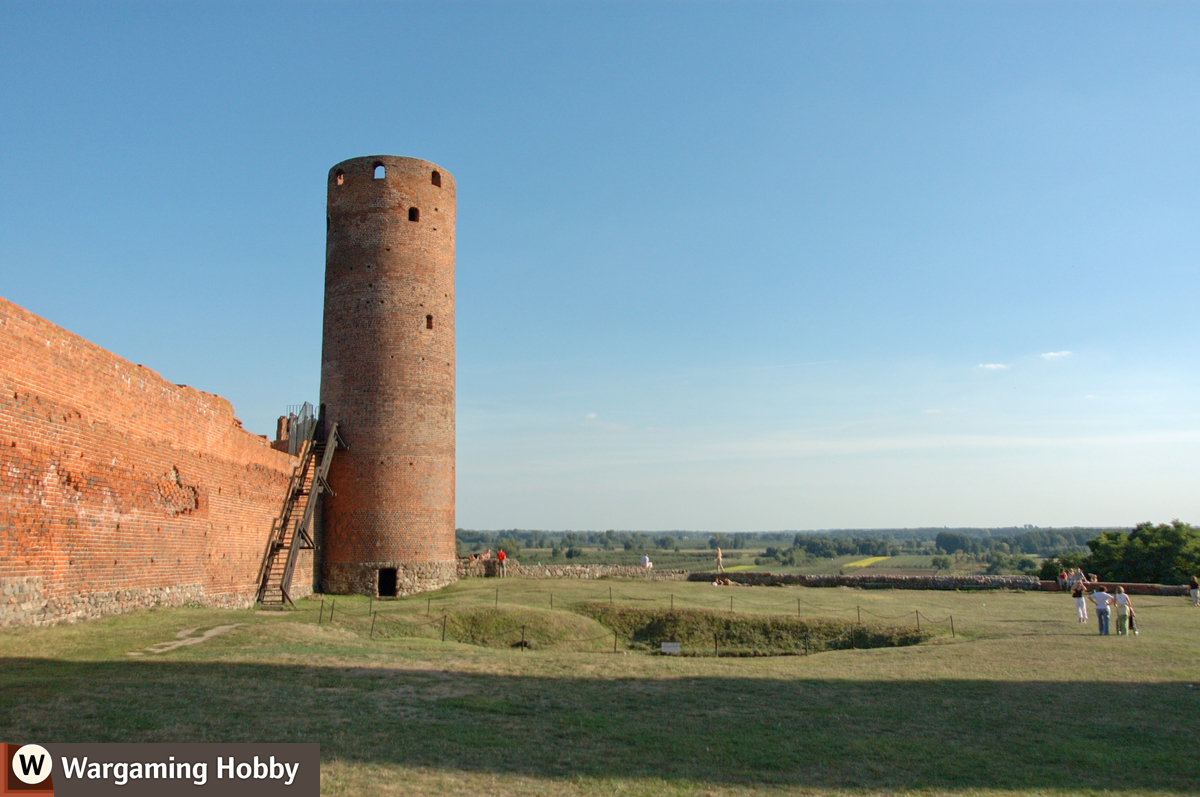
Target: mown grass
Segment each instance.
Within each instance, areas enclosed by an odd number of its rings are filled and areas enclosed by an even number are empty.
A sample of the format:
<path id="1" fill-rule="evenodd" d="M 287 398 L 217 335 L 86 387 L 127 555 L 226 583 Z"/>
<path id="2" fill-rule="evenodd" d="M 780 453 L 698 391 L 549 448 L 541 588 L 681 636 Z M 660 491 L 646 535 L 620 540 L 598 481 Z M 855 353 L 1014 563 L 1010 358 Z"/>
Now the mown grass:
<path id="1" fill-rule="evenodd" d="M 333 795 L 454 794 L 538 795 L 951 794 L 957 795 L 1196 794 L 1200 773 L 1192 727 L 1199 710 L 1200 613 L 1180 599 L 1136 599 L 1143 633 L 1138 638 L 1098 637 L 1093 626 L 1076 625 L 1069 600 L 1060 595 L 1001 592 L 953 593 L 784 588 L 724 588 L 682 583 L 530 581 L 468 580 L 432 596 L 384 603 L 338 598 L 332 625 L 327 601 L 318 626 L 318 601 L 304 601 L 302 611 L 269 614 L 191 609 L 152 611 L 71 626 L 0 631 L 0 737 L 17 741 L 320 741 L 324 793 Z M 933 619 L 955 617 L 957 633 L 908 647 L 832 651 L 807 658 L 675 658 L 628 651 L 492 647 L 418 635 L 371 638 L 369 621 L 435 625 L 453 613 L 476 617 L 484 634 L 517 616 L 557 637 L 599 625 L 568 607 L 610 600 L 609 607 L 699 607 L 720 615 L 733 595 L 736 614 L 809 618 L 830 617 L 898 624 L 917 610 Z M 243 623 L 210 641 L 157 655 L 130 656 L 187 628 Z"/>

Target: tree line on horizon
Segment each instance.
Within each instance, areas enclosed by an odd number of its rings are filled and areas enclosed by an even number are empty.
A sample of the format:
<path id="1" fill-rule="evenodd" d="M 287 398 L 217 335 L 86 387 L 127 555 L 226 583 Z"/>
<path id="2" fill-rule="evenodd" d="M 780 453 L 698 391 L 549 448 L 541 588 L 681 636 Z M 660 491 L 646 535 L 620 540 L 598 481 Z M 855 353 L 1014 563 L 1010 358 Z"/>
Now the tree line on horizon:
<path id="1" fill-rule="evenodd" d="M 1177 519 L 1168 524 L 1141 523 L 1132 529 L 1074 528 L 1017 530 L 1009 534 L 994 534 L 988 529 L 923 530 L 932 535 L 899 537 L 891 529 L 873 536 L 815 532 L 688 532 L 548 531 L 516 529 L 493 531 L 455 530 L 460 552 L 504 549 L 508 556 L 519 557 L 522 548 L 550 549 L 552 558 L 576 558 L 587 547 L 610 551 L 663 551 L 764 548 L 763 555 L 755 559 L 756 565 L 773 564 L 794 567 L 818 560 L 848 555 L 873 556 L 898 556 L 906 553 L 932 555 L 935 569 L 950 569 L 955 558 L 968 558 L 985 563 L 987 573 L 1023 573 L 1054 580 L 1061 569 L 1079 568 L 1106 581 L 1179 584 L 1200 573 L 1200 530 Z"/>
<path id="2" fill-rule="evenodd" d="M 1200 529 L 1176 519 L 1167 524 L 1140 523 L 1127 533 L 1123 531 L 1105 531 L 1087 542 L 1089 552 L 1085 554 L 1074 552 L 1062 554 L 1045 561 L 1039 574 L 1042 579 L 1056 579 L 1060 571 L 1076 568 L 1110 582 L 1180 584 L 1200 575 Z"/>

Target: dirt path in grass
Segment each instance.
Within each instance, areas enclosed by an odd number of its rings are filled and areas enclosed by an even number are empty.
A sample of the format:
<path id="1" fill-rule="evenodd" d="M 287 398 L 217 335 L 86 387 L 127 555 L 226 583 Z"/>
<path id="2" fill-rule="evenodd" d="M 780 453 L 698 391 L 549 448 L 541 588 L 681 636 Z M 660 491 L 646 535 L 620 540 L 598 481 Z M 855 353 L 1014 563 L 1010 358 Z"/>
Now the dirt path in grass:
<path id="1" fill-rule="evenodd" d="M 146 653 L 161 654 L 185 646 L 203 643 L 214 637 L 228 632 L 235 628 L 245 625 L 243 622 L 236 624 L 217 626 L 205 632 L 200 636 L 192 636 L 199 628 L 190 628 L 184 629 L 177 633 L 175 640 L 156 644 L 139 651 L 131 651 L 126 654 L 132 656 L 142 656 Z"/>

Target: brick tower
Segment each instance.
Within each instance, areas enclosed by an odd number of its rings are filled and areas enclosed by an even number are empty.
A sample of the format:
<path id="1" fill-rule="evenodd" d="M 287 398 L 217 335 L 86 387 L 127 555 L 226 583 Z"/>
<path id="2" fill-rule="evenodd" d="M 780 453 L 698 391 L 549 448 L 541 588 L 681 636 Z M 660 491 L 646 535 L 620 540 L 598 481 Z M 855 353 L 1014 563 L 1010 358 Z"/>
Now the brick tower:
<path id="1" fill-rule="evenodd" d="M 335 496 L 324 499 L 318 552 L 323 591 L 336 594 L 401 595 L 438 588 L 455 580 L 455 185 L 450 173 L 420 159 L 380 156 L 346 160 L 329 171 L 321 398 L 325 428 L 336 422 L 348 448 L 335 456 L 328 481 Z"/>

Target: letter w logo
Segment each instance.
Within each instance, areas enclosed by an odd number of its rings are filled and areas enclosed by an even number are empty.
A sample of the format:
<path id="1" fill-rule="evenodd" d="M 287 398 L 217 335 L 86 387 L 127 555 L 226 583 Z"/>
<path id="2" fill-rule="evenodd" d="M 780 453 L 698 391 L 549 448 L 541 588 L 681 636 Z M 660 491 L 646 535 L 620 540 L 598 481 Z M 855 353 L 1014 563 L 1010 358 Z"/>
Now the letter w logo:
<path id="1" fill-rule="evenodd" d="M 29 776 L 31 770 L 35 776 L 40 776 L 42 767 L 45 761 L 45 754 L 37 754 L 28 756 L 28 760 L 25 755 L 18 755 L 23 775 Z"/>
<path id="2" fill-rule="evenodd" d="M 53 760 L 48 749 L 36 744 L 16 745 L 3 743 L 0 747 L 3 751 L 5 775 L 0 780 L 0 795 L 15 794 L 53 794 L 53 784 L 51 772 L 53 765 Z"/>

